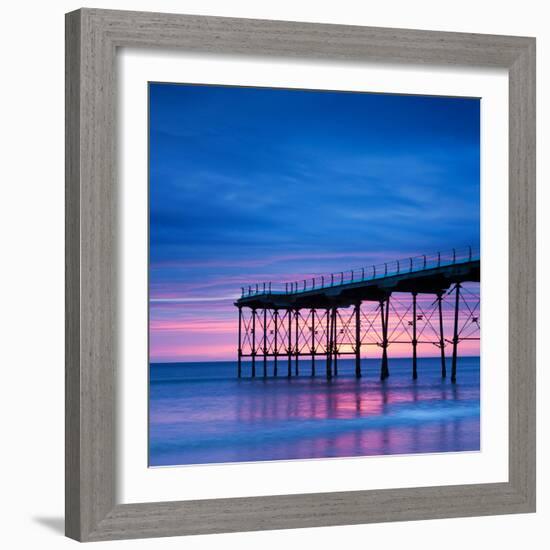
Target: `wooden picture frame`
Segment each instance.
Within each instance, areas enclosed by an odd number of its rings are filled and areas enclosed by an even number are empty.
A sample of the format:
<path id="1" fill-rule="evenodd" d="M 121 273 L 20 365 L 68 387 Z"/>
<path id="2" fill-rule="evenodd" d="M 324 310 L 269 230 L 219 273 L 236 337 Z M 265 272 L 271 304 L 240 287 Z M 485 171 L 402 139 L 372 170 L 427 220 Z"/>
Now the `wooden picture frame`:
<path id="1" fill-rule="evenodd" d="M 66 20 L 66 536 L 85 541 L 370 523 L 374 522 L 535 512 L 535 38 L 349 26 L 87 9 L 67 14 Z M 115 56 L 118 47 L 167 48 L 201 52 L 307 58 L 453 65 L 506 68 L 509 72 L 509 481 L 501 483 L 341 492 L 118 505 L 115 501 L 115 396 L 117 343 L 116 272 L 117 184 L 115 158 Z"/>

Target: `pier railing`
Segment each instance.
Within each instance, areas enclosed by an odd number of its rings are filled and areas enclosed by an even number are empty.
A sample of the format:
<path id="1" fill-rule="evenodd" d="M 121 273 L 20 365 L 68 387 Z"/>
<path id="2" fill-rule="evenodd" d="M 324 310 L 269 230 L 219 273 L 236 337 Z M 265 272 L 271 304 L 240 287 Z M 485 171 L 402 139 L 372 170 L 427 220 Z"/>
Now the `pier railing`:
<path id="1" fill-rule="evenodd" d="M 267 282 L 257 283 L 243 287 L 241 297 L 280 294 L 298 294 L 317 290 L 390 277 L 408 273 L 412 273 L 471 262 L 479 259 L 479 249 L 470 246 L 462 248 L 454 248 L 449 251 L 437 252 L 433 254 L 413 256 L 379 264 L 322 275 L 318 275 L 296 281 L 278 282 Z"/>

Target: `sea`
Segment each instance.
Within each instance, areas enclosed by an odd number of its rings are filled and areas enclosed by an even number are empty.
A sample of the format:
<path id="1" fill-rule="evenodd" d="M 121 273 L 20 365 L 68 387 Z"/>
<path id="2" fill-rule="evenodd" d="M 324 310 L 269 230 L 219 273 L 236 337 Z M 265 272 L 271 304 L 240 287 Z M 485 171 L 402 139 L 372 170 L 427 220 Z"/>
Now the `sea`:
<path id="1" fill-rule="evenodd" d="M 480 357 L 460 357 L 457 364 L 457 383 L 450 381 L 450 359 L 447 363 L 448 377 L 442 380 L 440 358 L 418 358 L 418 379 L 413 381 L 411 359 L 389 359 L 390 377 L 384 381 L 379 380 L 380 359 L 362 359 L 362 378 L 354 377 L 355 361 L 338 359 L 338 376 L 328 381 L 323 375 L 323 360 L 316 360 L 316 377 L 311 376 L 311 361 L 303 359 L 299 362 L 300 376 L 287 378 L 285 358 L 279 360 L 277 377 L 272 377 L 273 363 L 267 363 L 268 377 L 263 378 L 263 361 L 256 362 L 256 378 L 250 378 L 250 363 L 243 363 L 243 378 L 237 378 L 237 362 L 156 363 L 150 364 L 149 405 L 149 463 L 150 467 L 202 464 L 413 454 L 476 451 L 480 450 Z"/>

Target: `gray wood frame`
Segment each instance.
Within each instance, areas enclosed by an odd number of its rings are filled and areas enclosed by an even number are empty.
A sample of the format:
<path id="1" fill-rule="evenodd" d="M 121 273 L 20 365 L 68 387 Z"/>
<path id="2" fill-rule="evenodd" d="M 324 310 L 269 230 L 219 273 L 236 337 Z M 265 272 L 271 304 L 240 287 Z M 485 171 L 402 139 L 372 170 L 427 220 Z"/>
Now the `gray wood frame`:
<path id="1" fill-rule="evenodd" d="M 66 15 L 66 487 L 66 535 L 82 541 L 368 523 L 373 522 L 531 512 L 535 510 L 535 38 L 439 32 L 103 10 L 83 9 Z M 116 251 L 115 80 L 115 55 L 118 47 L 177 48 L 189 51 L 347 60 L 499 67 L 509 69 L 509 209 L 510 231 L 509 297 L 510 303 L 509 332 L 509 482 L 487 484 L 170 502 L 123 504 L 115 503 L 115 383 L 117 347 L 116 320 Z"/>

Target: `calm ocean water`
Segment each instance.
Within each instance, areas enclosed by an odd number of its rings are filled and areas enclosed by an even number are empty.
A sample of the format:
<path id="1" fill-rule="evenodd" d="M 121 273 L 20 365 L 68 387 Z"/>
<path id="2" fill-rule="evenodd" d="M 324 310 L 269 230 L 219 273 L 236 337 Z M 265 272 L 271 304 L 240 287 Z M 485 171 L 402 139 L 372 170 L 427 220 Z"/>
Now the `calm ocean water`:
<path id="1" fill-rule="evenodd" d="M 383 382 L 379 380 L 379 360 L 362 360 L 363 379 L 353 378 L 354 360 L 339 360 L 339 376 L 328 383 L 322 376 L 308 377 L 310 362 L 300 361 L 301 376 L 297 378 L 236 379 L 236 363 L 179 363 L 151 365 L 150 374 L 149 462 L 151 466 L 358 456 L 480 450 L 480 378 L 478 357 L 459 358 L 457 384 L 440 379 L 440 359 L 419 359 L 417 381 L 411 380 L 411 359 L 390 359 L 390 378 Z"/>

